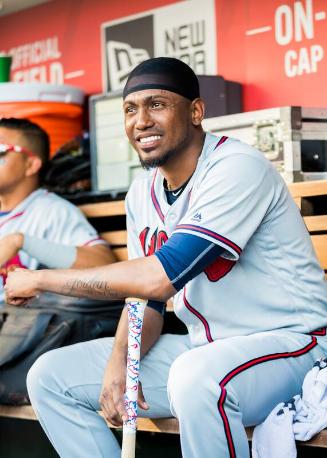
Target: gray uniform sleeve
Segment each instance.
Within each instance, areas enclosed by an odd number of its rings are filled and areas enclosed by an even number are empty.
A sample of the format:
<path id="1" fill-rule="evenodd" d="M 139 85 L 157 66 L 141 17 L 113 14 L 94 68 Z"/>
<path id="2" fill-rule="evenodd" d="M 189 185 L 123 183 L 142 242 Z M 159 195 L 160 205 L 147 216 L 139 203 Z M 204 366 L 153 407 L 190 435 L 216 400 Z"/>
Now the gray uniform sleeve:
<path id="1" fill-rule="evenodd" d="M 207 239 L 223 247 L 225 251 L 223 257 L 237 260 L 249 239 L 268 214 L 274 195 L 274 186 L 269 174 L 269 163 L 245 153 L 225 155 L 223 159 L 213 164 L 207 171 L 198 187 L 192 191 L 189 208 L 186 214 L 182 219 L 175 230 L 193 234 Z"/>
<path id="2" fill-rule="evenodd" d="M 96 230 L 92 227 L 79 209 L 64 199 L 57 200 L 51 203 L 48 208 L 45 216 L 49 221 L 44 238 L 65 245 L 82 246 L 86 245 L 91 246 L 100 243 L 106 243 L 99 236 Z"/>

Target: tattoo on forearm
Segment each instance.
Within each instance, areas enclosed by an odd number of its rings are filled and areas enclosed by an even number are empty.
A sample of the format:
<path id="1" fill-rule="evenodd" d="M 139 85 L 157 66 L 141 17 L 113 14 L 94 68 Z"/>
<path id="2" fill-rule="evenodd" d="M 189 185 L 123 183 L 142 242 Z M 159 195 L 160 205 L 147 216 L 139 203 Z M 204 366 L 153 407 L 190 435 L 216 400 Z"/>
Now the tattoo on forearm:
<path id="1" fill-rule="evenodd" d="M 67 281 L 63 287 L 62 293 L 66 295 L 73 296 L 83 296 L 83 297 L 104 299 L 111 298 L 118 298 L 120 297 L 116 291 L 112 289 L 106 281 L 97 280 L 96 278 L 87 281 L 83 280 L 75 279 Z"/>

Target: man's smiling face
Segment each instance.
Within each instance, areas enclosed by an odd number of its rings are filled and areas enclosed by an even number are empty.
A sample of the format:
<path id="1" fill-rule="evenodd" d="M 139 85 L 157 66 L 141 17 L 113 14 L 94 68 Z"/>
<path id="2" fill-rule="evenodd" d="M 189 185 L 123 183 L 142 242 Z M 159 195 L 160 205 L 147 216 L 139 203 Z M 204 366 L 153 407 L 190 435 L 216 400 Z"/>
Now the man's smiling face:
<path id="1" fill-rule="evenodd" d="M 138 154 L 142 165 L 147 169 L 153 167 L 162 166 L 167 163 L 169 159 L 188 146 L 192 140 L 191 102 L 187 99 L 173 92 L 167 90 L 155 89 L 147 89 L 129 94 L 124 101 L 125 129 L 130 142 Z"/>

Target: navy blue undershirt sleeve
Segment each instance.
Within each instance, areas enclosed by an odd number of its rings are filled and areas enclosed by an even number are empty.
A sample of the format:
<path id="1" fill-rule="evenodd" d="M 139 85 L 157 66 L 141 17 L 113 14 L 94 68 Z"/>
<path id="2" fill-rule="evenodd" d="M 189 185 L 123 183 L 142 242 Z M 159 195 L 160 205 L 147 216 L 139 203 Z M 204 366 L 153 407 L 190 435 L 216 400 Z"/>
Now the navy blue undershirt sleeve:
<path id="1" fill-rule="evenodd" d="M 172 284 L 177 291 L 183 288 L 187 282 L 194 278 L 221 255 L 225 250 L 220 246 L 216 244 L 198 236 L 184 233 L 174 233 L 160 249 L 154 253 L 160 261 L 166 273 Z"/>
<path id="2" fill-rule="evenodd" d="M 163 316 L 165 314 L 165 310 L 166 306 L 165 302 L 157 301 L 153 300 L 149 300 L 147 304 L 147 306 L 155 310 Z"/>

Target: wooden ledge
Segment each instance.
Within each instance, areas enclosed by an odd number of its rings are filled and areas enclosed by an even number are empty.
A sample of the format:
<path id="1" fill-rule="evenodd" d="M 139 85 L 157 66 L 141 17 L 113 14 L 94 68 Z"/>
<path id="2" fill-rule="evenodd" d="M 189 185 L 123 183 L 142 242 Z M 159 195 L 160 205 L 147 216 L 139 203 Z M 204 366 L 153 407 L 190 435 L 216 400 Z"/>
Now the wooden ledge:
<path id="1" fill-rule="evenodd" d="M 79 206 L 79 208 L 84 214 L 87 218 L 100 217 L 116 216 L 121 215 L 125 215 L 125 206 L 123 200 L 119 200 L 117 201 L 113 201 L 103 202 L 84 204 Z"/>
<path id="2" fill-rule="evenodd" d="M 37 420 L 36 416 L 32 407 L 33 406 L 14 406 L 0 405 L 0 417 L 4 417 L 20 419 L 27 420 Z"/>
<path id="3" fill-rule="evenodd" d="M 293 198 L 299 198 L 315 196 L 323 195 L 327 195 L 327 180 L 313 180 L 315 181 L 296 182 L 288 184 L 288 188 Z"/>
<path id="4" fill-rule="evenodd" d="M 179 427 L 178 420 L 174 418 L 160 418 L 156 419 L 140 418 L 138 420 L 138 430 L 146 432 L 161 433 L 179 434 Z M 21 406 L 17 407 L 0 405 L 0 417 L 13 418 L 27 420 L 37 420 L 36 416 L 31 406 Z M 298 442 L 298 445 L 305 446 L 310 446 L 314 447 L 327 448 L 327 429 L 325 429 L 309 441 L 303 442 Z M 250 441 L 252 437 L 253 428 L 246 428 L 247 437 Z M 109 427 L 116 428 L 112 425 L 108 424 Z"/>

